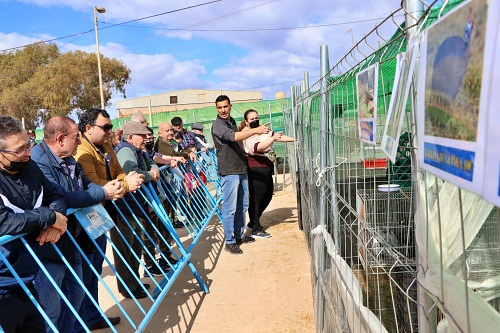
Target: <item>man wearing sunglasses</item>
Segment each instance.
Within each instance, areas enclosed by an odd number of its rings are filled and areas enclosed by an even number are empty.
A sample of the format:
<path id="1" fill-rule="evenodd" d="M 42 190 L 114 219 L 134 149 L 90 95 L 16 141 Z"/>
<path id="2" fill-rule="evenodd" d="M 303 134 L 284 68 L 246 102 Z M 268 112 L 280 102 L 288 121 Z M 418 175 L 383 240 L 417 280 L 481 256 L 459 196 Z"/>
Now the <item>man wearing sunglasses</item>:
<path id="1" fill-rule="evenodd" d="M 34 162 L 30 160 L 32 144 L 20 121 L 10 116 L 0 116 L 0 236 L 9 235 L 18 235 L 28 233 L 24 237 L 30 247 L 37 251 L 38 245 L 42 245 L 47 242 L 56 243 L 66 230 L 67 224 L 65 199 L 47 179 Z M 43 318 L 8 268 L 5 262 L 0 261 L 0 331 L 11 332 L 45 332 L 45 323 Z M 38 299 L 37 293 L 33 285 L 33 281 L 38 271 L 38 266 L 26 247 L 19 238 L 0 246 L 0 250 L 26 285 L 27 289 Z"/>
<path id="2" fill-rule="evenodd" d="M 113 180 L 102 186 L 90 182 L 88 178 L 84 176 L 81 166 L 73 157 L 80 142 L 80 134 L 75 121 L 67 117 L 57 116 L 48 120 L 44 128 L 44 138 L 42 142 L 32 149 L 32 157 L 44 174 L 64 197 L 68 208 L 81 208 L 91 206 L 108 199 L 118 199 L 122 197 L 125 190 L 119 181 Z M 43 245 L 39 252 L 39 256 L 49 274 L 63 292 L 73 307 L 78 311 L 84 295 L 84 290 L 80 288 L 78 280 L 82 280 L 82 257 L 68 236 L 64 234 L 56 245 L 77 275 L 77 281 L 60 256 L 51 245 Z M 63 332 L 72 332 L 76 319 L 70 310 L 63 310 L 67 307 L 59 301 L 60 295 L 44 272 L 40 271 L 35 280 L 35 285 L 40 296 L 40 303 L 58 331 Z M 74 238 L 78 240 L 81 233 L 85 233 L 74 216 L 70 215 L 68 219 L 68 230 Z M 81 244 L 82 249 L 86 248 L 92 243 Z"/>
<path id="3" fill-rule="evenodd" d="M 135 191 L 140 187 L 143 181 L 143 176 L 135 172 L 126 174 L 121 167 L 111 144 L 112 126 L 108 112 L 101 109 L 92 108 L 80 114 L 78 127 L 81 137 L 81 143 L 78 147 L 75 158 L 82 166 L 85 176 L 92 182 L 103 186 L 110 181 L 116 179 L 121 182 L 126 192 Z M 91 330 L 109 327 L 105 320 L 89 298 L 85 295 L 80 308 L 79 315 Z M 83 265 L 84 284 L 91 293 L 94 299 L 98 302 L 98 279 L 87 265 Z M 96 249 L 86 255 L 98 273 L 102 273 L 103 256 Z M 113 204 L 108 200 L 103 204 L 109 214 L 116 223 L 117 213 Z M 103 234 L 95 240 L 104 254 L 106 246 L 106 239 Z M 120 317 L 109 317 L 110 322 L 116 326 L 120 321 Z M 77 321 L 75 331 L 80 332 L 84 331 Z"/>

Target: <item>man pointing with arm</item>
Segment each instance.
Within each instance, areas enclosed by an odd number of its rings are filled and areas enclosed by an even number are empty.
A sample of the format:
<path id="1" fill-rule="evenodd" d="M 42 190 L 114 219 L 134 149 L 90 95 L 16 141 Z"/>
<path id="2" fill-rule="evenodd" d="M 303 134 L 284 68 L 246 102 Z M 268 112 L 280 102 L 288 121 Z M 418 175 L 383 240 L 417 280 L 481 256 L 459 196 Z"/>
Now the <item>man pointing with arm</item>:
<path id="1" fill-rule="evenodd" d="M 222 221 L 226 240 L 225 250 L 232 254 L 240 254 L 244 252 L 239 248 L 240 243 L 256 241 L 251 237 L 243 235 L 245 224 L 245 214 L 248 209 L 249 201 L 247 167 L 247 161 L 245 152 L 241 141 L 255 134 L 265 134 L 269 132 L 268 123 L 244 132 L 238 132 L 236 122 L 230 115 L 232 105 L 228 96 L 222 95 L 217 98 L 215 102 L 218 115 L 212 126 L 212 134 L 218 162 L 218 172 L 221 177 L 223 202 L 222 205 Z"/>

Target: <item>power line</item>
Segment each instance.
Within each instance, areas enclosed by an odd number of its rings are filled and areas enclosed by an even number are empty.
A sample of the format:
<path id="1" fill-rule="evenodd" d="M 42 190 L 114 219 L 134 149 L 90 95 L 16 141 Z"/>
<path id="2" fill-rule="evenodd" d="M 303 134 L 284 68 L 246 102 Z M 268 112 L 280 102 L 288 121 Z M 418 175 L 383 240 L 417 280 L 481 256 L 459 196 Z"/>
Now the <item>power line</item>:
<path id="1" fill-rule="evenodd" d="M 148 16 L 141 18 L 128 21 L 120 23 L 114 24 L 101 28 L 101 30 L 111 28 L 117 26 L 123 25 L 125 24 L 139 21 L 160 16 L 190 9 L 210 4 L 222 1 L 224 0 L 215 0 L 208 2 L 186 7 L 179 9 L 174 10 L 161 13 Z"/>
<path id="2" fill-rule="evenodd" d="M 272 28 L 243 29 L 197 29 L 175 28 L 147 27 L 143 27 L 130 25 L 124 25 L 127 27 L 142 29 L 167 30 L 173 32 L 176 31 L 183 31 L 206 32 L 246 32 L 269 31 L 292 30 L 298 29 L 302 29 L 317 28 L 334 26 L 352 24 L 363 23 L 373 21 L 377 21 L 385 18 L 377 18 L 362 20 L 351 21 L 335 23 L 305 26 L 288 27 Z M 399 15 L 400 18 L 405 15 Z"/>
<path id="3" fill-rule="evenodd" d="M 194 8 L 214 3 L 219 2 L 225 0 L 214 0 L 207 2 L 203 3 L 174 10 L 161 13 L 140 18 L 108 26 L 101 28 L 101 30 L 125 24 L 139 21 L 172 13 Z M 73 34 L 46 40 L 39 41 L 34 43 L 27 44 L 20 46 L 0 50 L 0 52 L 10 51 L 13 50 L 23 48 L 30 45 L 36 45 L 68 38 L 77 36 L 79 37 L 90 32 L 95 31 L 95 28 L 90 29 L 90 30 Z"/>
<path id="4" fill-rule="evenodd" d="M 94 31 L 94 29 L 90 29 L 90 30 L 83 32 L 73 34 L 46 40 L 44 40 L 28 44 L 21 46 L 14 47 L 1 50 L 0 51 L 0 52 L 4 52 L 22 48 L 32 45 L 36 45 L 54 41 L 68 38 L 78 36 L 77 38 L 78 38 L 90 32 Z"/>
<path id="5" fill-rule="evenodd" d="M 295 79 L 297 80 L 292 80 L 266 85 L 254 87 L 242 89 L 240 90 L 251 90 L 276 86 L 284 84 L 288 84 L 297 82 L 302 81 L 304 80 L 302 79 Z M 321 76 L 312 76 L 311 79 L 318 78 Z"/>
<path id="6" fill-rule="evenodd" d="M 280 1 L 278 0 L 271 0 L 260 4 L 245 8 L 232 12 L 228 13 L 203 21 L 188 25 L 180 29 L 184 29 L 198 26 L 213 22 L 221 19 L 225 18 L 247 11 L 266 5 L 273 2 Z M 175 32 L 177 30 L 169 30 L 167 32 L 152 36 L 143 38 L 133 41 L 126 43 L 121 44 L 118 46 L 103 49 L 103 51 L 110 50 L 124 46 L 128 46 L 136 44 L 146 40 L 148 40 L 164 36 Z"/>

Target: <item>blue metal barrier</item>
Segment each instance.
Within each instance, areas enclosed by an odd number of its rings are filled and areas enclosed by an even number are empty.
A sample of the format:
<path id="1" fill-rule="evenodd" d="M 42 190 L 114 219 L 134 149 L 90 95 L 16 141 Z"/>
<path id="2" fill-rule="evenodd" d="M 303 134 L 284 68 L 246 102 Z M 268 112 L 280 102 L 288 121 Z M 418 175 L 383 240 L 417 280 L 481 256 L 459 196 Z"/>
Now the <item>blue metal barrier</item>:
<path id="1" fill-rule="evenodd" d="M 199 157 L 197 162 L 193 162 L 173 168 L 167 167 L 160 168 L 161 178 L 156 184 L 152 183 L 144 184 L 132 198 L 135 205 L 139 207 L 141 218 L 136 215 L 130 205 L 131 201 L 121 199 L 121 204 L 113 203 L 122 221 L 119 229 L 101 205 L 75 210 L 70 210 L 67 214 L 74 214 L 99 253 L 116 276 L 117 282 L 121 283 L 131 297 L 133 303 L 142 315 L 140 320 L 134 320 L 131 315 L 121 303 L 123 299 L 113 291 L 93 266 L 72 235 L 68 233 L 69 238 L 82 257 L 82 265 L 88 265 L 103 289 L 100 294 L 111 298 L 125 319 L 120 327 L 120 331 L 129 331 L 122 326 L 126 321 L 135 332 L 142 332 L 184 267 L 188 266 L 196 279 L 202 291 L 209 293 L 207 286 L 191 261 L 191 253 L 214 214 L 220 214 L 218 207 L 222 199 L 220 183 L 216 170 L 215 157 L 211 152 Z M 169 267 L 159 265 L 156 256 L 152 257 L 148 251 L 142 251 L 144 256 L 152 260 L 161 274 L 161 279 L 156 279 L 142 260 L 141 255 L 130 249 L 132 262 L 128 263 L 108 233 L 112 229 L 120 238 L 115 238 L 127 243 L 123 233 L 127 229 L 132 233 L 135 241 L 139 243 L 142 249 L 146 248 L 143 239 L 148 240 L 153 244 L 159 256 Z M 126 269 L 145 293 L 147 302 L 139 302 L 116 269 L 114 260 L 103 252 L 96 242 L 96 238 L 104 234 L 117 259 L 125 263 Z M 20 239 L 31 254 L 39 268 L 47 277 L 71 312 L 86 331 L 90 332 L 74 308 L 49 274 L 33 249 L 22 236 L 0 236 L 0 245 Z M 39 303 L 2 253 L 0 251 L 0 258 L 40 312 L 49 327 L 55 332 L 58 331 Z M 70 264 L 56 246 L 52 245 L 69 270 L 113 332 L 117 332 L 97 302 L 72 268 Z M 191 241 L 184 245 L 177 233 L 167 209 L 169 204 L 187 231 Z M 154 287 L 150 295 L 130 264 L 138 265 L 140 271 L 150 280 Z M 162 251 L 159 244 L 166 245 L 176 262 L 172 264 Z M 159 228 L 165 227 L 172 239 L 166 239 Z M 149 234 L 144 227 L 150 223 L 154 230 L 155 235 Z M 151 220 L 158 218 L 158 225 Z"/>

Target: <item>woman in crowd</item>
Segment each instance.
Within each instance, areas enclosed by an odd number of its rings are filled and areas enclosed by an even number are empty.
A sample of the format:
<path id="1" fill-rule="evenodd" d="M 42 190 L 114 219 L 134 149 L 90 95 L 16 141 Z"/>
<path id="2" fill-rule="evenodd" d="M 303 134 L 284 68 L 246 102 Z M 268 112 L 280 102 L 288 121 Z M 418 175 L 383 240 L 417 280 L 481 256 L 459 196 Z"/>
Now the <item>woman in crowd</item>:
<path id="1" fill-rule="evenodd" d="M 280 142 L 294 142 L 293 138 L 282 134 L 281 132 L 276 133 L 272 131 L 267 134 L 256 134 L 243 141 L 244 148 L 247 155 L 248 164 L 249 190 L 249 220 L 246 233 L 258 238 L 268 238 L 272 236 L 265 231 L 260 222 L 260 217 L 271 201 L 274 189 L 272 176 L 274 171 L 274 163 L 265 155 L 272 150 L 272 145 L 275 141 Z M 259 126 L 259 117 L 256 110 L 250 109 L 244 113 L 244 118 L 239 127 L 240 131 L 248 130 Z"/>

